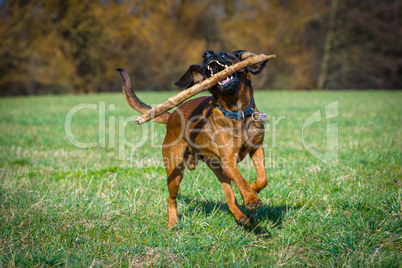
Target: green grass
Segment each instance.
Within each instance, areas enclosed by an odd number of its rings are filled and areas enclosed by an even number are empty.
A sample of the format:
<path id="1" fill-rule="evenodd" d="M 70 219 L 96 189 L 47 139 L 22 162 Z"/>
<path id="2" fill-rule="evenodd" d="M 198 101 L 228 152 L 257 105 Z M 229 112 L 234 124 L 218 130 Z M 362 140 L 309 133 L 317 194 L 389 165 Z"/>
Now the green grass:
<path id="1" fill-rule="evenodd" d="M 267 113 L 272 122 L 265 138 L 267 164 L 268 186 L 259 194 L 264 206 L 252 214 L 256 221 L 252 228 L 243 228 L 237 224 L 226 206 L 223 192 L 217 180 L 203 163 L 194 172 L 186 171 L 178 197 L 180 224 L 175 230 L 167 230 L 166 201 L 168 194 L 164 169 L 160 164 L 162 150 L 156 146 L 162 142 L 165 131 L 164 125 L 138 126 L 130 123 L 119 131 L 119 116 L 124 119 L 135 114 L 125 102 L 122 94 L 108 94 L 77 96 L 57 96 L 2 98 L 0 104 L 0 267 L 26 266 L 31 267 L 54 266 L 113 266 L 253 267 L 280 266 L 399 267 L 402 262 L 402 209 L 401 134 L 402 96 L 400 92 L 373 91 L 351 92 L 256 92 L 256 102 L 260 110 Z M 69 110 L 78 104 L 106 102 L 106 127 L 105 146 L 99 144 L 93 148 L 81 149 L 70 143 L 65 135 L 64 122 Z M 305 141 L 321 151 L 325 150 L 325 123 L 338 123 L 339 135 L 339 165 L 327 165 L 307 152 L 302 143 L 301 132 L 303 123 L 312 113 L 335 101 L 339 102 L 339 116 L 313 125 L 305 130 Z M 78 112 L 72 119 L 72 133 L 80 142 L 98 142 L 98 110 L 87 109 Z M 140 93 L 141 99 L 148 103 L 161 103 L 174 93 Z M 245 178 L 251 182 L 255 179 L 256 173 L 249 163 L 240 167 Z M 145 133 L 147 140 L 144 144 L 133 149 L 122 144 L 125 139 L 137 143 Z M 276 135 L 273 129 L 273 120 L 285 116 L 276 125 Z M 239 192 L 235 189 L 238 200 L 243 205 Z M 108 110 L 109 104 L 114 104 L 116 109 Z"/>

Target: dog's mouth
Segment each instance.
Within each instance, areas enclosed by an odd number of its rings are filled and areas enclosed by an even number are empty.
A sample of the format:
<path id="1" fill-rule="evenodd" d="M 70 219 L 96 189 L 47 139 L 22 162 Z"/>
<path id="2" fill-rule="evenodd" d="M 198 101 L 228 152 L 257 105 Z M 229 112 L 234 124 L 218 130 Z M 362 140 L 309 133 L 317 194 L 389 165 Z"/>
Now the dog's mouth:
<path id="1" fill-rule="evenodd" d="M 236 72 L 218 83 L 217 86 L 220 91 L 223 92 L 231 94 L 235 94 L 237 91 L 238 87 L 240 83 L 240 72 Z M 205 72 L 206 72 L 207 77 L 211 77 L 217 73 L 227 68 L 232 65 L 232 63 L 226 62 L 225 63 L 217 60 L 211 60 L 207 65 Z"/>

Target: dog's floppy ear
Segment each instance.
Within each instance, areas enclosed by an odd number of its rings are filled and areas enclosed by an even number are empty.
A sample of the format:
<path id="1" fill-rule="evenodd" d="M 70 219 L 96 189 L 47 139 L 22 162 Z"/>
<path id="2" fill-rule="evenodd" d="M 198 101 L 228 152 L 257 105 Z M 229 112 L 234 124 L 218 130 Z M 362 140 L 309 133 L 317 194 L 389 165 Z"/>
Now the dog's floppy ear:
<path id="1" fill-rule="evenodd" d="M 204 71 L 202 65 L 191 65 L 184 75 L 176 82 L 175 81 L 175 85 L 183 89 L 189 88 L 195 84 L 200 82 L 204 80 L 205 76 Z"/>
<path id="2" fill-rule="evenodd" d="M 248 51 L 242 50 L 238 50 L 233 52 L 232 53 L 232 54 L 242 61 L 250 57 L 257 56 L 257 54 Z M 256 75 L 260 74 L 265 67 L 268 60 L 261 63 L 257 64 L 256 64 L 250 67 L 247 67 L 247 70 L 253 74 Z"/>

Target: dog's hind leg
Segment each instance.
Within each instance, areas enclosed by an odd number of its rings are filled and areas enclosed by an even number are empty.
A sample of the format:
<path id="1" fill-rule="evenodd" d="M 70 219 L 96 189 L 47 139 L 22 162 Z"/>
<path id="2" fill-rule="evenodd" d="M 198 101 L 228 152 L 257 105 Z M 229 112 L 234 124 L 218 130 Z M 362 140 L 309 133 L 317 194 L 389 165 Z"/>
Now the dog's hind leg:
<path id="1" fill-rule="evenodd" d="M 180 183 L 183 177 L 184 165 L 180 165 L 178 166 L 172 170 L 166 170 L 168 175 L 167 181 L 168 185 L 169 192 L 169 196 L 167 200 L 168 225 L 167 226 L 168 229 L 174 226 L 178 221 L 177 208 L 177 204 L 176 199 L 179 188 Z"/>
<path id="2" fill-rule="evenodd" d="M 234 216 L 235 218 L 240 224 L 250 226 L 253 222 L 253 218 L 250 216 L 244 214 L 240 209 L 232 188 L 231 184 L 232 180 L 224 174 L 221 167 L 216 167 L 208 164 L 208 165 L 217 177 L 219 180 L 223 189 L 225 195 L 226 201 L 228 205 L 230 210 Z"/>
<path id="3" fill-rule="evenodd" d="M 168 226 L 167 224 L 168 229 L 173 227 L 178 221 L 177 209 L 177 205 L 176 198 L 179 190 L 179 186 L 182 179 L 185 166 L 182 159 L 182 154 L 176 154 L 177 150 L 163 150 L 164 162 L 167 175 L 167 181 L 169 193 L 169 196 L 167 200 Z"/>
<path id="4" fill-rule="evenodd" d="M 263 148 L 259 148 L 249 154 L 251 155 L 250 156 L 256 169 L 257 174 L 257 178 L 256 181 L 250 184 L 251 189 L 257 193 L 259 193 L 267 184 L 267 180 L 265 170 L 265 158 Z"/>

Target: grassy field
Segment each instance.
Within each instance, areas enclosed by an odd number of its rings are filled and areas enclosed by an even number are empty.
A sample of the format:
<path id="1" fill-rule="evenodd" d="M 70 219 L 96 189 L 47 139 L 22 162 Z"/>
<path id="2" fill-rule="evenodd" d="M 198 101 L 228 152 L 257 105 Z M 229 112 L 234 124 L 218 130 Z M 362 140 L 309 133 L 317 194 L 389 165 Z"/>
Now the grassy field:
<path id="1" fill-rule="evenodd" d="M 123 94 L 107 94 L 76 96 L 57 96 L 2 98 L 0 104 L 0 267 L 26 266 L 30 267 L 65 266 L 108 267 L 113 266 L 231 267 L 330 266 L 345 267 L 397 267 L 402 265 L 402 175 L 401 167 L 402 135 L 402 92 L 347 91 L 333 92 L 256 92 L 256 102 L 260 110 L 266 112 L 271 120 L 265 139 L 268 185 L 259 195 L 264 206 L 252 214 L 256 222 L 250 229 L 238 226 L 228 209 L 220 183 L 203 163 L 194 171 L 186 171 L 178 197 L 180 224 L 175 230 L 166 230 L 167 220 L 166 201 L 168 194 L 164 169 L 161 164 L 161 144 L 165 131 L 164 125 L 150 124 L 138 126 L 128 122 L 136 113 L 125 103 Z M 322 121 L 308 126 L 304 131 L 304 142 L 322 153 L 326 150 L 326 125 L 332 123 L 338 123 L 338 163 L 327 164 L 310 154 L 303 145 L 302 125 L 315 111 L 321 111 Z M 147 103 L 161 103 L 174 93 L 140 93 L 140 98 Z M 244 177 L 250 182 L 254 181 L 256 174 L 249 161 L 239 167 Z M 338 100 L 338 116 L 330 119 L 325 118 L 324 107 Z M 64 126 L 70 110 L 75 107 L 76 113 L 71 118 L 71 131 Z M 89 148 L 77 148 L 77 141 L 82 143 Z M 244 205 L 239 192 L 235 189 L 240 204 Z"/>

